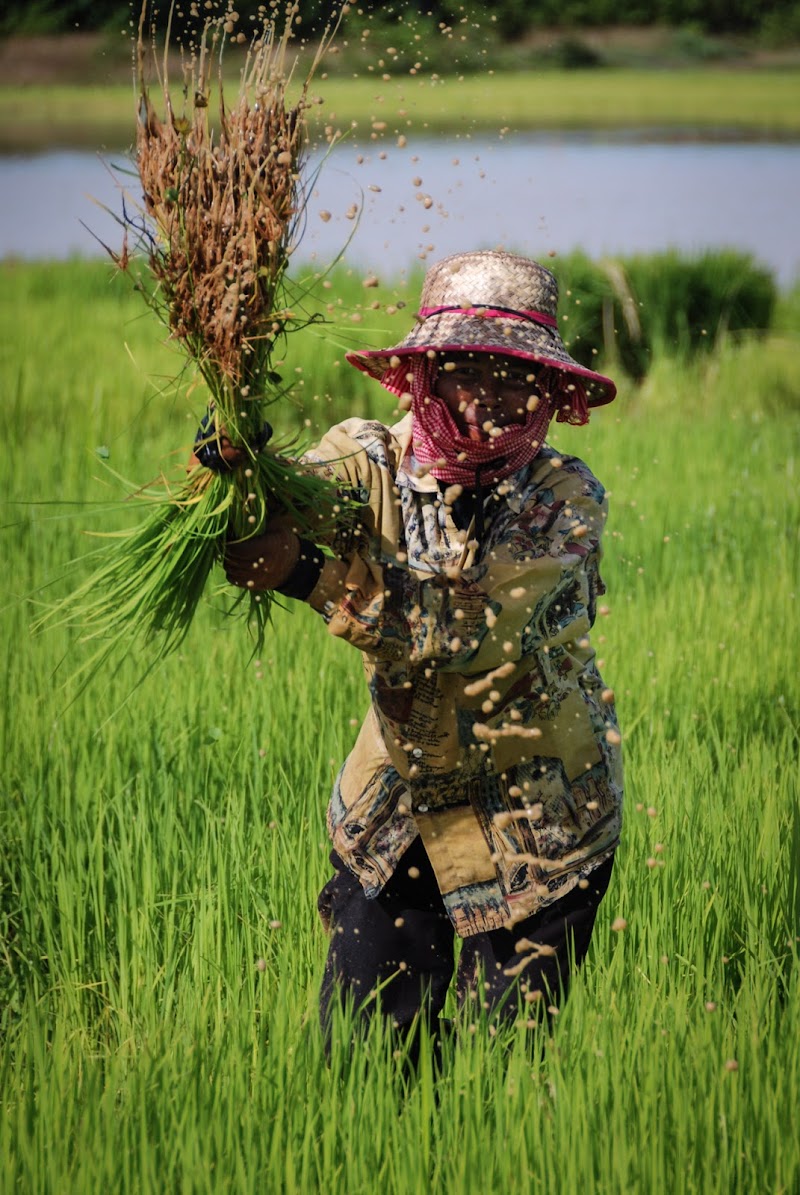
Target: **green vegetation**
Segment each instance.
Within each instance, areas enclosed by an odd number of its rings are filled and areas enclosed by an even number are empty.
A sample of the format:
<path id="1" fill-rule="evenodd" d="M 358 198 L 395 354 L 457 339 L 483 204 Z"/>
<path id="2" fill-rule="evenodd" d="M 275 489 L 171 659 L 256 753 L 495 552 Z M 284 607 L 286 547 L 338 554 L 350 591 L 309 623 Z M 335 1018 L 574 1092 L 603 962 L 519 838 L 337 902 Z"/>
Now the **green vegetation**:
<path id="1" fill-rule="evenodd" d="M 0 853 L 0 1188 L 40 1193 L 207 1191 L 483 1192 L 488 1188 L 536 1192 L 789 1192 L 800 1186 L 795 1107 L 800 1082 L 798 717 L 800 686 L 792 644 L 799 575 L 797 292 L 781 300 L 768 338 L 727 337 L 690 362 L 659 353 L 643 386 L 622 385 L 619 401 L 582 429 L 557 426 L 556 443 L 585 457 L 612 492 L 604 571 L 610 612 L 596 627 L 595 642 L 617 696 L 625 736 L 628 803 L 623 845 L 586 968 L 545 1049 L 527 1056 L 521 1030 L 507 1044 L 478 1028 L 447 1048 L 441 1078 L 425 1070 L 408 1090 L 378 1033 L 353 1048 L 342 1025 L 327 1069 L 314 1017 L 326 942 L 315 915 L 315 894 L 328 873 L 323 813 L 330 782 L 367 706 L 359 662 L 306 608 L 279 611 L 266 653 L 254 662 L 244 627 L 210 594 L 182 652 L 149 675 L 147 655 L 121 661 L 80 694 L 68 680 L 84 651 L 66 632 L 29 634 L 36 608 L 85 573 L 86 530 L 109 531 L 126 516 L 120 488 L 102 463 L 140 481 L 182 467 L 202 399 L 156 392 L 179 361 L 136 296 L 102 264 L 2 265 L 0 376 L 5 396 L 4 639 L 10 646 L 3 693 Z M 365 296 L 359 280 L 341 276 L 329 293 L 343 300 L 341 326 L 293 359 L 312 434 L 332 418 L 366 408 L 390 419 L 389 399 L 346 367 L 333 364 L 345 344 L 402 333 L 410 313 L 352 310 Z"/>
<path id="2" fill-rule="evenodd" d="M 560 259 L 558 269 L 564 295 L 571 299 L 563 326 L 573 355 L 590 368 L 600 345 L 608 356 L 634 378 L 644 378 L 654 361 L 666 354 L 683 361 L 711 349 L 720 335 L 744 332 L 765 333 L 771 325 L 777 294 L 771 272 L 753 262 L 749 255 L 732 251 L 710 251 L 693 256 L 670 252 L 594 262 L 579 253 Z"/>

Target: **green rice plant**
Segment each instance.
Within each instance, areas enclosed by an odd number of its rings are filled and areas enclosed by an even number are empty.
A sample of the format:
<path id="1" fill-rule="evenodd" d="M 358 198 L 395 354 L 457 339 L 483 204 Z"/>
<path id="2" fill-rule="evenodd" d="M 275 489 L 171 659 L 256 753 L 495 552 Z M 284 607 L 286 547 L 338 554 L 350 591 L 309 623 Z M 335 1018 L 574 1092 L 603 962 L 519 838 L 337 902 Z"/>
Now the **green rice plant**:
<path id="1" fill-rule="evenodd" d="M 792 648 L 800 570 L 800 501 L 796 479 L 800 425 L 796 405 L 773 406 L 773 392 L 800 392 L 800 355 L 783 349 L 790 315 L 776 314 L 782 331 L 760 343 L 731 335 L 692 361 L 658 358 L 641 387 L 628 386 L 584 428 L 555 427 L 556 447 L 582 456 L 611 492 L 602 571 L 608 590 L 591 637 L 616 696 L 624 736 L 626 801 L 622 843 L 585 966 L 551 1032 L 531 1042 L 526 1029 L 493 1038 L 481 1021 L 446 1042 L 439 1073 L 427 1064 L 411 1082 L 379 1028 L 355 1040 L 348 1015 L 336 1019 L 331 1065 L 324 1058 L 316 1008 L 327 942 L 315 911 L 316 895 L 330 873 L 324 808 L 334 778 L 369 704 L 355 652 L 329 635 L 308 607 L 278 608 L 262 653 L 253 660 L 241 626 L 206 592 L 191 636 L 149 676 L 136 658 L 124 658 L 68 704 L 53 675 L 76 641 L 69 627 L 31 637 L 26 595 L 62 575 L 95 519 L 107 519 L 106 485 L 85 464 L 100 443 L 120 473 L 143 473 L 195 426 L 182 402 L 146 403 L 141 371 L 168 371 L 170 351 L 154 342 L 138 301 L 98 265 L 0 266 L 0 373 L 10 445 L 3 509 L 4 590 L 0 626 L 10 649 L 0 685 L 0 1189 L 52 1193 L 333 1191 L 397 1193 L 579 1190 L 590 1195 L 667 1191 L 682 1195 L 796 1191 L 800 1180 L 795 1104 L 800 1081 L 800 1034 L 797 771 L 800 682 Z M 317 373 L 314 387 L 339 403 L 339 367 Z M 349 307 L 368 321 L 360 279 L 341 283 Z M 317 351 L 313 326 L 296 338 L 299 365 Z M 131 431 L 131 392 L 143 389 L 139 421 Z"/>

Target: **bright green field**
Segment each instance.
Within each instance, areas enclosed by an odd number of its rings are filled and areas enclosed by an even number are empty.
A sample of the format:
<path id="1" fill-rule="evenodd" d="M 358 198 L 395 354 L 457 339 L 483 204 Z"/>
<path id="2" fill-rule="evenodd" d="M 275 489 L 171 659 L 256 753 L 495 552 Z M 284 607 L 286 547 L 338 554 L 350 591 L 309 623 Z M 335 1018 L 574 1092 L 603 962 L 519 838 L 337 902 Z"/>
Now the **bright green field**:
<path id="1" fill-rule="evenodd" d="M 715 134 L 722 130 L 742 136 L 796 138 L 800 133 L 800 106 L 797 100 L 800 73 L 796 70 L 738 70 L 718 68 L 665 71 L 621 69 L 586 71 L 526 71 L 435 79 L 428 75 L 393 79 L 333 77 L 315 82 L 311 90 L 325 99 L 324 107 L 311 110 L 344 130 L 356 122 L 358 138 L 371 135 L 373 122 L 386 122 L 386 135 L 470 131 L 525 130 L 637 128 Z M 0 106 L 3 113 L 0 147 L 4 151 L 64 145 L 123 148 L 133 140 L 136 103 L 132 86 L 0 86 Z"/>
<path id="2" fill-rule="evenodd" d="M 557 444 L 582 453 L 612 492 L 605 567 L 610 613 L 595 629 L 604 675 L 616 688 L 627 755 L 627 816 L 618 863 L 586 966 L 545 1050 L 529 1059 L 520 1032 L 507 1044 L 479 1029 L 447 1049 L 441 1078 L 426 1071 L 407 1089 L 378 1035 L 354 1048 L 340 1026 L 330 1069 L 323 1060 L 315 1007 L 326 947 L 314 900 L 328 872 L 323 817 L 331 779 L 366 705 L 358 658 L 304 608 L 280 615 L 260 664 L 253 663 L 245 629 L 208 602 L 181 652 L 148 676 L 146 655 L 106 667 L 82 694 L 68 683 L 83 653 L 63 630 L 30 635 L 36 604 L 64 592 L 68 562 L 89 549 L 85 531 L 113 529 L 122 519 L 119 491 L 94 454 L 103 444 L 120 473 L 143 482 L 184 457 L 199 403 L 156 396 L 145 375 L 175 368 L 151 320 L 100 265 L 0 268 L 1 379 L 4 398 L 3 637 L 5 642 L 0 823 L 0 1024 L 0 1189 L 6 1192 L 175 1192 L 478 1193 L 796 1193 L 800 1188 L 797 1098 L 800 1086 L 798 709 L 799 368 L 796 336 L 722 347 L 695 369 L 661 361 L 642 391 L 628 389 L 586 429 L 558 429 Z M 315 340 L 303 348 L 308 408 L 321 423 L 345 409 L 343 372 Z M 371 409 L 390 415 L 376 389 Z"/>

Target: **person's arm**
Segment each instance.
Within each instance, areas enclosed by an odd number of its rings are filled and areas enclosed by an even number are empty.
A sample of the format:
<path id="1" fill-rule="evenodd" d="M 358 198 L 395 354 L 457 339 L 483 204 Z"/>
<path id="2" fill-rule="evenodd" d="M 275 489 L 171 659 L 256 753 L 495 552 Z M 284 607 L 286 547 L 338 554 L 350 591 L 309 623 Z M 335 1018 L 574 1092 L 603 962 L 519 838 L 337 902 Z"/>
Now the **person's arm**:
<path id="1" fill-rule="evenodd" d="M 357 550 L 368 556 L 368 545 L 379 525 L 386 534 L 386 547 L 395 543 L 387 526 L 400 523 L 395 507 L 396 496 L 388 466 L 388 455 L 391 451 L 391 433 L 380 425 L 353 418 L 331 429 L 316 448 L 300 458 L 300 462 L 336 483 L 342 498 L 341 516 L 331 527 L 326 514 L 326 530 L 317 537 L 319 543 L 299 536 L 290 515 L 279 515 L 270 520 L 258 536 L 226 542 L 223 561 L 227 578 L 232 585 L 257 591 L 275 590 L 284 596 L 306 601 L 314 591 L 319 609 L 331 599 L 340 597 L 344 589 L 338 580 L 343 559 L 351 561 Z M 367 453 L 365 445 L 369 445 L 383 463 L 379 464 Z M 329 555 L 320 545 L 324 541 Z"/>

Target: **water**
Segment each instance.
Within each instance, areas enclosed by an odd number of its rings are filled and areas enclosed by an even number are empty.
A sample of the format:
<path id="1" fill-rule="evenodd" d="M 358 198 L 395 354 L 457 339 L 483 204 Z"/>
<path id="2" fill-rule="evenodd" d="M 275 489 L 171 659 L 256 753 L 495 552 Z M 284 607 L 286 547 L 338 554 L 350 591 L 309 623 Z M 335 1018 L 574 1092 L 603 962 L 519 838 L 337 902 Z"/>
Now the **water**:
<path id="1" fill-rule="evenodd" d="M 345 259 L 354 268 L 387 276 L 398 275 L 412 263 L 472 248 L 503 247 L 541 258 L 582 247 L 590 256 L 658 251 L 671 247 L 687 252 L 728 246 L 747 251 L 773 271 L 781 287 L 800 278 L 800 239 L 796 235 L 800 189 L 800 146 L 793 144 L 659 142 L 567 136 L 521 136 L 411 140 L 408 146 L 339 147 L 325 164 L 309 205 L 309 218 L 298 256 L 327 264 L 353 235 Z M 127 164 L 120 154 L 104 159 L 85 152 L 53 152 L 42 155 L 0 158 L 0 257 L 53 258 L 104 253 L 100 241 L 118 249 L 122 231 L 100 204 L 119 214 L 122 208 L 120 183 L 127 182 L 135 196 L 135 176 L 120 177 L 113 167 Z M 358 222 L 346 217 L 353 203 L 362 209 Z"/>

